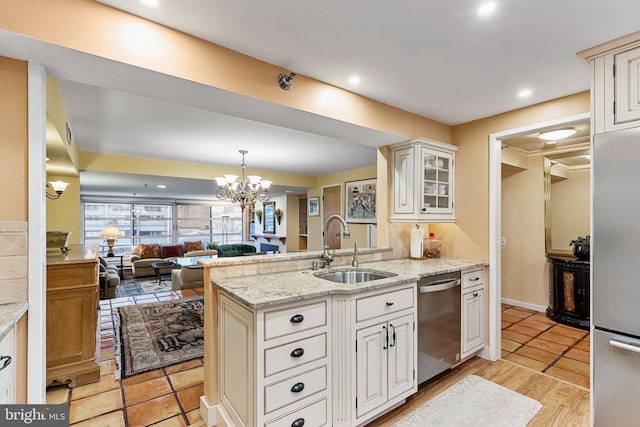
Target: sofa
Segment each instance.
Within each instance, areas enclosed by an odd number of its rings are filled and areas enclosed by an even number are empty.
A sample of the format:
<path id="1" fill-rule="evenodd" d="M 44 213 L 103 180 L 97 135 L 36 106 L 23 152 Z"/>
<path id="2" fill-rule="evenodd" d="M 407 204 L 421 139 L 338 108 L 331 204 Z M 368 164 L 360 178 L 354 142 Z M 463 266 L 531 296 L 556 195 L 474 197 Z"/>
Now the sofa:
<path id="1" fill-rule="evenodd" d="M 247 244 L 241 244 L 230 244 L 218 245 L 217 250 L 218 258 L 227 257 L 231 257 L 247 255 L 256 255 L 257 253 L 255 246 Z"/>
<path id="2" fill-rule="evenodd" d="M 116 297 L 116 288 L 120 283 L 120 278 L 117 266 L 107 264 L 105 258 L 99 257 L 99 278 L 101 289 L 101 299 L 110 299 Z"/>
<path id="3" fill-rule="evenodd" d="M 154 276 L 155 272 L 152 267 L 153 263 L 165 261 L 170 261 L 175 258 L 194 256 L 202 256 L 217 255 L 217 250 L 205 250 L 201 241 L 195 242 L 184 242 L 184 244 L 175 245 L 141 244 L 132 249 L 132 255 L 131 260 L 133 277 L 137 278 L 141 277 Z M 160 274 L 171 274 L 172 267 L 160 268 Z"/>

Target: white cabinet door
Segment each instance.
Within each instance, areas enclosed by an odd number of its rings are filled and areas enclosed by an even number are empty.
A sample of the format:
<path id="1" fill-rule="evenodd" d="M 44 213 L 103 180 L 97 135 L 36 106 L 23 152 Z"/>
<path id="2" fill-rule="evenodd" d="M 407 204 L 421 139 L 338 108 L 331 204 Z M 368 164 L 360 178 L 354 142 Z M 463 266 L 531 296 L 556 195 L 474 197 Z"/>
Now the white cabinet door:
<path id="1" fill-rule="evenodd" d="M 462 357 L 466 357 L 471 353 L 483 347 L 485 342 L 485 305 L 484 290 L 481 286 L 465 292 L 462 296 Z"/>
<path id="2" fill-rule="evenodd" d="M 421 169 L 422 174 L 420 184 L 421 188 L 420 199 L 421 213 L 426 214 L 453 214 L 453 169 L 454 165 L 453 154 L 422 147 L 421 164 Z"/>
<path id="3" fill-rule="evenodd" d="M 411 390 L 414 384 L 414 335 L 413 331 L 414 325 L 414 319 L 413 315 L 407 315 L 388 322 L 389 343 L 388 350 L 388 398 L 391 399 L 409 390 Z"/>
<path id="4" fill-rule="evenodd" d="M 414 147 L 408 147 L 394 151 L 394 169 L 393 173 L 394 203 L 394 214 L 411 214 L 415 213 L 415 192 L 414 188 L 415 174 L 415 152 Z"/>
<path id="5" fill-rule="evenodd" d="M 359 330 L 356 333 L 357 348 L 356 361 L 357 383 L 357 418 L 373 410 L 387 401 L 387 351 L 388 343 L 387 324 L 383 323 Z"/>
<path id="6" fill-rule="evenodd" d="M 616 124 L 640 120 L 640 47 L 614 55 L 615 73 L 615 120 Z"/>

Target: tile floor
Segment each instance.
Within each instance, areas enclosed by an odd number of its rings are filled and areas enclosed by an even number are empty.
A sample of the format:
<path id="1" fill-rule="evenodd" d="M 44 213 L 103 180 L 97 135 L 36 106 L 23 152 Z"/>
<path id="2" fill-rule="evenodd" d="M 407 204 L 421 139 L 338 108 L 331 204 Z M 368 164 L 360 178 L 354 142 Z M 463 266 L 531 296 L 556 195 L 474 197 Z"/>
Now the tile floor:
<path id="1" fill-rule="evenodd" d="M 588 389 L 590 385 L 590 371 L 589 367 L 590 337 L 589 332 L 557 323 L 547 318 L 544 313 L 502 304 L 502 358 L 518 364 Z"/>
<path id="2" fill-rule="evenodd" d="M 199 359 L 138 375 L 119 381 L 115 380 L 114 373 L 116 369 L 114 322 L 112 311 L 116 307 L 190 297 L 203 294 L 203 288 L 189 290 L 164 292 L 100 301 L 99 325 L 100 329 L 101 378 L 100 382 L 70 389 L 65 386 L 47 389 L 47 403 L 70 403 L 70 424 L 75 427 L 89 426 L 93 427 L 144 426 L 205 426 L 199 414 L 199 399 L 203 392 L 203 360 Z"/>

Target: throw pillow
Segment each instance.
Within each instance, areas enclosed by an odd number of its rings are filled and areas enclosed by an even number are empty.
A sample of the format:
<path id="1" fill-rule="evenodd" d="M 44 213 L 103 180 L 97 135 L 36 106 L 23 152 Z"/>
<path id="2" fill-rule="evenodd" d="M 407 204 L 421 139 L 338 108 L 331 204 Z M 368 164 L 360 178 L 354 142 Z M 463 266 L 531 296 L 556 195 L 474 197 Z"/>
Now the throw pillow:
<path id="1" fill-rule="evenodd" d="M 159 258 L 160 256 L 160 252 L 159 245 L 157 244 L 141 244 L 139 245 L 140 257 L 141 259 L 150 258 Z"/>
<path id="2" fill-rule="evenodd" d="M 204 249 L 203 245 L 201 241 L 185 241 L 184 243 L 185 253 L 198 250 L 202 250 Z"/>
<path id="3" fill-rule="evenodd" d="M 182 249 L 180 245 L 172 245 L 170 246 L 163 246 L 162 249 L 162 258 L 177 257 L 181 257 L 182 255 Z"/>

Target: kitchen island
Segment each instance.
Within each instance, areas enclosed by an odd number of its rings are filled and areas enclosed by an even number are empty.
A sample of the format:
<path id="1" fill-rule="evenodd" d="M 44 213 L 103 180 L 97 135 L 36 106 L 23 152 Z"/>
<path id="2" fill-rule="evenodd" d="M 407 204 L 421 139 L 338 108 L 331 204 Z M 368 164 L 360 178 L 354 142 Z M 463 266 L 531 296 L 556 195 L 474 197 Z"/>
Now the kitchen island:
<path id="1" fill-rule="evenodd" d="M 382 250 L 370 250 L 360 254 L 360 269 L 387 272 L 394 276 L 360 283 L 339 283 L 316 277 L 311 269 L 311 260 L 319 258 L 320 254 L 288 255 L 251 260 L 215 261 L 205 263 L 205 277 L 211 277 L 212 286 L 205 286 L 205 394 L 201 399 L 201 415 L 208 425 L 251 426 L 289 426 L 316 425 L 353 426 L 366 423 L 405 401 L 418 388 L 415 373 L 417 352 L 415 326 L 416 314 L 416 284 L 420 278 L 448 272 L 484 268 L 486 262 L 471 260 L 435 259 L 430 260 L 384 259 L 389 254 Z M 344 251 L 343 257 L 338 254 L 335 270 L 348 266 L 350 252 Z"/>

